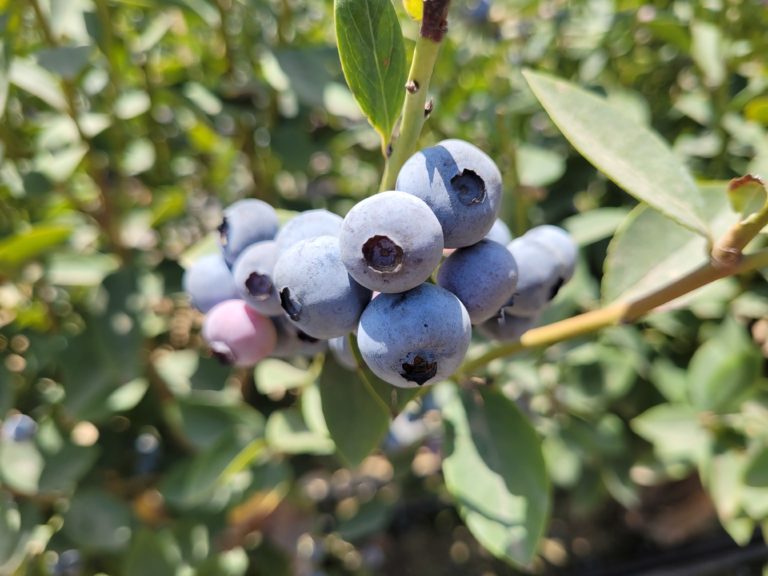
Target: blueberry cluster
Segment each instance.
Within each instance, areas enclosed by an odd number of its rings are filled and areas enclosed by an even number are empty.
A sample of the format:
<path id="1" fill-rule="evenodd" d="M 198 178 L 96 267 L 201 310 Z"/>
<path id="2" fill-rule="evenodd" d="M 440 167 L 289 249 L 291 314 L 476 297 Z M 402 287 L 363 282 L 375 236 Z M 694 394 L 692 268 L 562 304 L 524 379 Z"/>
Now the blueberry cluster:
<path id="1" fill-rule="evenodd" d="M 473 325 L 491 339 L 515 339 L 534 324 L 539 313 L 573 274 L 577 249 L 565 230 L 552 226 L 540 226 L 513 240 L 508 228 L 498 217 L 502 194 L 501 173 L 491 158 L 472 144 L 459 140 L 446 140 L 414 154 L 402 167 L 394 190 L 381 192 L 356 204 L 344 218 L 322 209 L 303 212 L 280 228 L 275 210 L 261 200 L 242 200 L 226 208 L 220 228 L 221 252 L 198 259 L 186 272 L 183 285 L 196 307 L 206 313 L 202 333 L 218 359 L 240 366 L 253 365 L 267 356 L 282 357 L 316 354 L 327 344 L 343 365 L 355 367 L 347 336 L 354 331 L 362 358 L 375 375 L 398 387 L 429 385 L 450 376 L 461 365 L 470 343 Z"/>

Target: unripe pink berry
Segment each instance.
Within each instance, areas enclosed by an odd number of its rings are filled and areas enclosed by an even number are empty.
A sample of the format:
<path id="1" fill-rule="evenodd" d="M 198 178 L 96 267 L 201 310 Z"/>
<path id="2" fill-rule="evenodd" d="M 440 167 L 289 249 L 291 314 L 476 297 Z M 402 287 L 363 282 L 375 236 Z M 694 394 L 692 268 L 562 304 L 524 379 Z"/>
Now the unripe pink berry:
<path id="1" fill-rule="evenodd" d="M 203 325 L 202 334 L 216 357 L 224 362 L 238 366 L 252 366 L 273 352 L 276 344 L 276 331 L 272 322 L 251 308 L 243 300 L 227 300 L 213 307 L 206 315 Z"/>

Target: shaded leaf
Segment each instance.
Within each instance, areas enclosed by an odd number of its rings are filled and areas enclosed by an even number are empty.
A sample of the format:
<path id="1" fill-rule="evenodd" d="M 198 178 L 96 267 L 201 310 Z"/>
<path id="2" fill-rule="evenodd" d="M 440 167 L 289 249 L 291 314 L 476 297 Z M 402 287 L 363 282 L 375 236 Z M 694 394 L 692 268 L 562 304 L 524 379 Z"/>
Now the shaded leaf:
<path id="1" fill-rule="evenodd" d="M 41 50 L 36 53 L 36 57 L 38 64 L 48 71 L 61 77 L 67 80 L 72 80 L 81 72 L 88 63 L 92 50 L 92 46 L 57 46 L 59 47 Z"/>
<path id="2" fill-rule="evenodd" d="M 704 206 L 699 190 L 685 166 L 675 157 L 669 147 L 657 134 L 634 122 L 603 99 L 565 81 L 543 74 L 527 70 L 523 73 L 534 94 L 563 134 L 580 153 L 627 192 L 661 212 L 687 228 L 706 238 L 710 235 L 708 225 L 703 215 Z"/>
<path id="3" fill-rule="evenodd" d="M 448 424 L 443 470 L 447 488 L 456 501 L 460 513 L 474 536 L 493 554 L 520 566 L 531 566 L 550 514 L 551 496 L 540 439 L 535 431 L 513 402 L 497 391 L 482 388 L 479 393 L 459 392 L 451 385 L 440 390 L 445 418 Z"/>
<path id="4" fill-rule="evenodd" d="M 644 205 L 640 205 L 631 212 L 612 240 L 605 260 L 602 284 L 602 299 L 606 303 L 620 299 L 625 300 L 643 295 L 695 269 L 708 260 L 708 245 L 706 239 L 680 226 L 668 218 Z M 739 219 L 729 206 L 724 183 L 710 183 L 701 187 L 702 197 L 705 201 L 704 215 L 716 237 Z M 690 295 L 684 300 L 678 300 L 677 304 L 690 299 Z"/>
<path id="5" fill-rule="evenodd" d="M 387 406 L 375 392 L 353 372 L 339 366 L 331 355 L 326 355 L 319 385 L 324 417 L 327 427 L 339 453 L 350 466 L 356 466 L 380 444 L 388 429 L 390 420 Z"/>
<path id="6" fill-rule="evenodd" d="M 270 416 L 266 425 L 265 436 L 268 443 L 274 450 L 289 454 L 332 454 L 335 447 L 333 441 L 328 437 L 311 430 L 304 421 L 302 414 L 297 407 L 273 412 Z"/>
<path id="7" fill-rule="evenodd" d="M 122 500 L 104 491 L 94 488 L 82 488 L 73 497 L 64 518 L 63 531 L 79 548 L 88 551 L 118 551 L 128 544 L 130 538 L 131 510 Z"/>
<path id="8" fill-rule="evenodd" d="M 16 233 L 0 241 L 0 270 L 6 270 L 15 268 L 41 255 L 68 240 L 75 227 L 67 224 L 39 224 L 27 229 Z"/>
<path id="9" fill-rule="evenodd" d="M 407 77 L 407 66 L 403 38 L 398 19 L 391 0 L 334 0 L 335 26 L 339 55 L 346 80 L 358 103 L 371 124 L 380 134 L 387 143 L 402 107 Z"/>
<path id="10" fill-rule="evenodd" d="M 736 411 L 749 394 L 756 391 L 758 381 L 762 373 L 762 353 L 747 334 L 746 329 L 731 318 L 727 318 L 714 336 L 708 338 L 692 357 L 688 369 L 688 392 L 691 402 L 700 409 L 721 412 Z"/>
<path id="11" fill-rule="evenodd" d="M 683 462 L 693 464 L 700 462 L 709 451 L 712 440 L 711 436 L 700 422 L 698 410 L 690 406 L 681 404 L 662 404 L 653 407 L 633 419 L 630 424 L 632 429 L 639 435 L 651 443 L 660 459 L 668 463 Z"/>

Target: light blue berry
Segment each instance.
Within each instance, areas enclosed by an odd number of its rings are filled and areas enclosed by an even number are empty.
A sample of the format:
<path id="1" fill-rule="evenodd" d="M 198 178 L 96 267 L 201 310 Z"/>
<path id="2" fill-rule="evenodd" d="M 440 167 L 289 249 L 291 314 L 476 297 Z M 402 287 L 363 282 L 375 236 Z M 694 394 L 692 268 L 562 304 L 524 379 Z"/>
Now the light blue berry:
<path id="1" fill-rule="evenodd" d="M 315 238 L 321 236 L 331 236 L 338 237 L 340 233 L 343 217 L 324 209 L 316 209 L 302 212 L 290 220 L 280 229 L 275 238 L 277 245 L 278 252 L 282 252 L 299 242 L 303 240 Z"/>
<path id="2" fill-rule="evenodd" d="M 24 442 L 32 439 L 37 431 L 38 425 L 31 417 L 25 414 L 16 413 L 10 416 L 3 422 L 2 431 L 2 437 L 7 440 L 13 442 Z"/>
<path id="3" fill-rule="evenodd" d="M 424 200 L 436 215 L 443 229 L 445 248 L 457 248 L 475 244 L 488 233 L 497 217 L 501 205 L 502 185 L 500 172 L 491 158 L 474 145 L 464 141 L 452 139 L 443 141 L 434 146 L 419 151 L 406 161 L 398 174 L 396 189 L 410 193 Z"/>
<path id="4" fill-rule="evenodd" d="M 374 195 L 356 204 L 344 218 L 340 239 L 341 257 L 349 273 L 357 282 L 370 289 L 386 293 L 402 292 L 418 286 L 430 276 L 441 260 L 443 247 L 442 229 L 438 220 L 427 204 L 415 196 L 400 191 L 386 191 Z"/>
<path id="5" fill-rule="evenodd" d="M 281 254 L 274 269 L 274 282 L 280 298 L 282 308 L 295 325 L 310 336 L 321 339 L 327 339 L 345 335 L 354 330 L 362 312 L 371 297 L 371 291 L 360 285 L 351 278 L 341 259 L 338 239 L 330 236 L 321 237 L 302 241 L 294 245 Z"/>
<path id="6" fill-rule="evenodd" d="M 539 243 L 551 250 L 556 256 L 560 264 L 560 272 L 563 282 L 566 282 L 572 278 L 575 270 L 578 249 L 570 234 L 562 228 L 551 225 L 542 225 L 533 228 L 526 233 L 524 237 L 531 241 Z"/>
<path id="7" fill-rule="evenodd" d="M 512 254 L 517 264 L 518 270 L 518 283 L 514 294 L 504 307 L 506 313 L 516 316 L 533 316 L 540 312 L 555 296 L 564 282 L 561 272 L 560 260 L 552 251 L 538 242 L 532 241 L 524 236 L 514 240 L 508 245 L 508 249 Z"/>
<path id="8" fill-rule="evenodd" d="M 232 271 L 236 288 L 240 298 L 244 299 L 250 306 L 260 313 L 267 316 L 275 316 L 283 314 L 278 294 L 274 287 L 273 278 L 273 272 L 278 256 L 277 245 L 276 241 L 264 241 L 252 245 L 245 249 L 235 262 Z"/>
<path id="9" fill-rule="evenodd" d="M 526 332 L 535 326 L 538 319 L 538 316 L 529 317 L 517 316 L 513 316 L 501 311 L 499 314 L 489 319 L 478 326 L 478 331 L 487 338 L 502 341 L 513 341 L 517 340 Z"/>
<path id="10" fill-rule="evenodd" d="M 455 250 L 444 262 L 438 271 L 437 283 L 457 296 L 465 307 L 473 324 L 478 324 L 497 314 L 499 310 L 514 294 L 518 279 L 518 271 L 515 259 L 505 246 L 490 240 L 482 240 L 476 244 Z"/>
<path id="11" fill-rule="evenodd" d="M 491 240 L 505 246 L 513 239 L 512 233 L 506 223 L 500 219 L 496 219 L 490 231 L 486 234 L 485 239 Z"/>
<path id="12" fill-rule="evenodd" d="M 318 339 L 308 335 L 294 325 L 285 314 L 271 318 L 276 330 L 277 338 L 276 346 L 270 356 L 278 358 L 312 357 L 325 351 L 327 347 L 327 340 Z"/>
<path id="13" fill-rule="evenodd" d="M 456 296 L 440 287 L 430 284 L 423 284 L 411 290 L 398 294 L 381 294 L 371 301 L 361 317 L 358 329 L 358 346 L 365 362 L 376 375 L 393 385 L 406 388 L 432 384 L 451 376 L 463 360 L 471 340 L 471 327 L 468 313 Z"/>
<path id="14" fill-rule="evenodd" d="M 268 203 L 257 199 L 245 199 L 236 202 L 225 209 L 222 222 L 219 226 L 220 242 L 225 261 L 231 266 L 243 250 L 254 243 L 273 239 L 277 233 L 279 224 L 276 212 Z"/>
<path id="15" fill-rule="evenodd" d="M 202 312 L 206 313 L 216 305 L 224 301 L 240 297 L 230 270 L 221 254 L 217 252 L 202 256 L 193 262 L 184 273 L 182 284 L 184 291 L 189 295 L 192 305 Z"/>

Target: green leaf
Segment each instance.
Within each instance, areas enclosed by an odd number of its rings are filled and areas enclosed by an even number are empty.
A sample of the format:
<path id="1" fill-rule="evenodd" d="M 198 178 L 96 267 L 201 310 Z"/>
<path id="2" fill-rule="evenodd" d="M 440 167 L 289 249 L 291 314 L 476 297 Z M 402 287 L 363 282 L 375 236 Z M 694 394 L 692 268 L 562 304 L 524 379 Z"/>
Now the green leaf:
<path id="1" fill-rule="evenodd" d="M 748 466 L 745 472 L 745 483 L 750 486 L 764 488 L 768 487 L 768 447 L 761 450 L 751 458 Z"/>
<path id="2" fill-rule="evenodd" d="M 622 208 L 597 208 L 567 218 L 563 223 L 564 228 L 570 233 L 574 241 L 580 246 L 586 246 L 612 236 L 628 214 L 628 209 Z"/>
<path id="3" fill-rule="evenodd" d="M 331 355 L 326 355 L 319 385 L 325 422 L 340 455 L 350 466 L 356 466 L 362 462 L 365 457 L 378 447 L 387 432 L 390 420 L 387 406 L 370 386 L 361 380 L 357 374 L 338 365 Z"/>
<path id="4" fill-rule="evenodd" d="M 676 404 L 661 404 L 651 408 L 631 421 L 630 426 L 637 434 L 653 444 L 657 456 L 665 463 L 681 463 L 695 464 L 701 461 L 708 454 L 712 440 L 710 433 L 700 423 L 698 410 L 688 405 Z"/>
<path id="5" fill-rule="evenodd" d="M 688 368 L 688 392 L 691 402 L 700 409 L 724 412 L 738 410 L 740 405 L 751 393 L 756 391 L 759 379 L 762 373 L 762 353 L 747 334 L 746 329 L 731 318 L 727 318 L 714 336 L 707 338 L 703 345 L 694 353 Z"/>
<path id="6" fill-rule="evenodd" d="M 710 89 L 719 86 L 725 81 L 727 71 L 725 57 L 725 49 L 722 33 L 717 24 L 705 22 L 694 22 L 691 26 L 692 37 L 691 56 L 704 75 L 706 84 Z"/>
<path id="7" fill-rule="evenodd" d="M 399 115 L 403 102 L 407 77 L 407 67 L 404 43 L 398 19 L 391 0 L 335 0 L 334 7 L 336 36 L 341 63 L 345 78 L 358 103 L 371 124 L 378 131 L 385 142 L 389 142 L 390 136 Z"/>
<path id="8" fill-rule="evenodd" d="M 54 76 L 30 59 L 15 58 L 11 64 L 9 75 L 11 83 L 17 87 L 38 98 L 53 108 L 62 112 L 67 112 L 67 101 L 64 94 Z"/>
<path id="9" fill-rule="evenodd" d="M 0 495 L 0 570 L 10 560 L 13 555 L 20 537 L 21 520 L 17 506 L 9 494 L 2 492 Z"/>
<path id="10" fill-rule="evenodd" d="M 445 418 L 448 425 L 443 470 L 447 488 L 456 501 L 459 511 L 473 535 L 494 555 L 521 566 L 530 567 L 549 518 L 551 506 L 550 487 L 539 437 L 514 403 L 497 390 L 481 389 L 478 394 L 467 391 L 458 392 L 454 386 L 446 385 L 439 390 Z"/>
<path id="11" fill-rule="evenodd" d="M 73 225 L 63 224 L 39 224 L 27 229 L 16 233 L 0 241 L 0 270 L 6 270 L 13 269 L 45 253 L 69 239 L 74 229 Z"/>
<path id="12" fill-rule="evenodd" d="M 298 408 L 290 408 L 283 410 L 279 410 L 271 414 L 266 425 L 265 436 L 269 445 L 276 451 L 288 454 L 333 454 L 335 446 L 332 440 L 310 429 L 304 421 L 302 414 Z"/>
<path id="13" fill-rule="evenodd" d="M 92 46 L 61 46 L 37 51 L 36 57 L 38 64 L 48 71 L 59 76 L 67 80 L 73 80 L 85 67 L 88 63 L 92 50 Z"/>
<path id="14" fill-rule="evenodd" d="M 107 552 L 117 551 L 126 546 L 130 538 L 131 510 L 122 500 L 104 491 L 94 488 L 82 488 L 76 493 L 70 502 L 69 508 L 64 516 L 63 531 L 78 547 L 86 551 Z"/>
<path id="15" fill-rule="evenodd" d="M 304 387 L 313 381 L 317 375 L 317 370 L 311 368 L 310 370 L 303 370 L 281 360 L 275 359 L 265 359 L 258 364 L 255 369 L 255 375 L 256 387 L 259 392 L 266 395 L 279 392 L 283 393 L 289 390 Z"/>
<path id="16" fill-rule="evenodd" d="M 708 260 L 708 245 L 706 239 L 680 226 L 668 218 L 644 205 L 640 205 L 631 212 L 612 240 L 605 260 L 602 284 L 602 298 L 605 303 L 633 298 L 646 294 L 662 285 L 689 273 Z M 705 203 L 704 216 L 716 237 L 738 220 L 738 216 L 730 209 L 725 191 L 726 183 L 713 183 L 701 186 L 701 193 Z M 693 297 L 687 296 L 685 300 L 676 301 L 677 306 Z"/>
<path id="17" fill-rule="evenodd" d="M 98 253 L 90 254 L 67 253 L 57 252 L 49 257 L 45 271 L 49 281 L 58 286 L 96 286 L 102 283 L 104 278 L 119 268 L 120 260 L 115 255 Z"/>
<path id="18" fill-rule="evenodd" d="M 7 102 L 10 84 L 10 69 L 13 49 L 13 45 L 12 41 L 16 32 L 18 18 L 15 17 L 15 13 L 11 10 L 7 10 L 6 14 L 0 15 L 0 37 L 3 39 L 0 42 L 0 121 L 3 117 Z"/>
<path id="19" fill-rule="evenodd" d="M 687 228 L 705 237 L 709 237 L 709 228 L 703 214 L 703 204 L 700 192 L 687 169 L 673 154 L 668 145 L 655 133 L 633 121 L 605 100 L 565 81 L 526 69 L 523 73 L 534 94 L 557 126 L 574 147 L 595 166 L 631 195 L 648 204 Z"/>
<path id="20" fill-rule="evenodd" d="M 9 487 L 25 494 L 33 494 L 37 492 L 39 482 L 45 463 L 44 459 L 34 442 L 30 441 L 22 442 L 0 442 L 0 480 Z"/>
<path id="21" fill-rule="evenodd" d="M 120 573 L 126 576 L 145 576 L 152 574 L 175 575 L 181 564 L 181 555 L 177 544 L 172 535 L 167 529 L 158 531 L 157 530 L 141 529 L 133 537 L 127 554 L 124 558 L 125 562 L 123 569 Z"/>
<path id="22" fill-rule="evenodd" d="M 528 186 L 547 186 L 558 180 L 565 172 L 565 159 L 559 154 L 547 149 L 527 144 L 521 144 L 516 148 L 519 179 L 522 184 Z"/>

